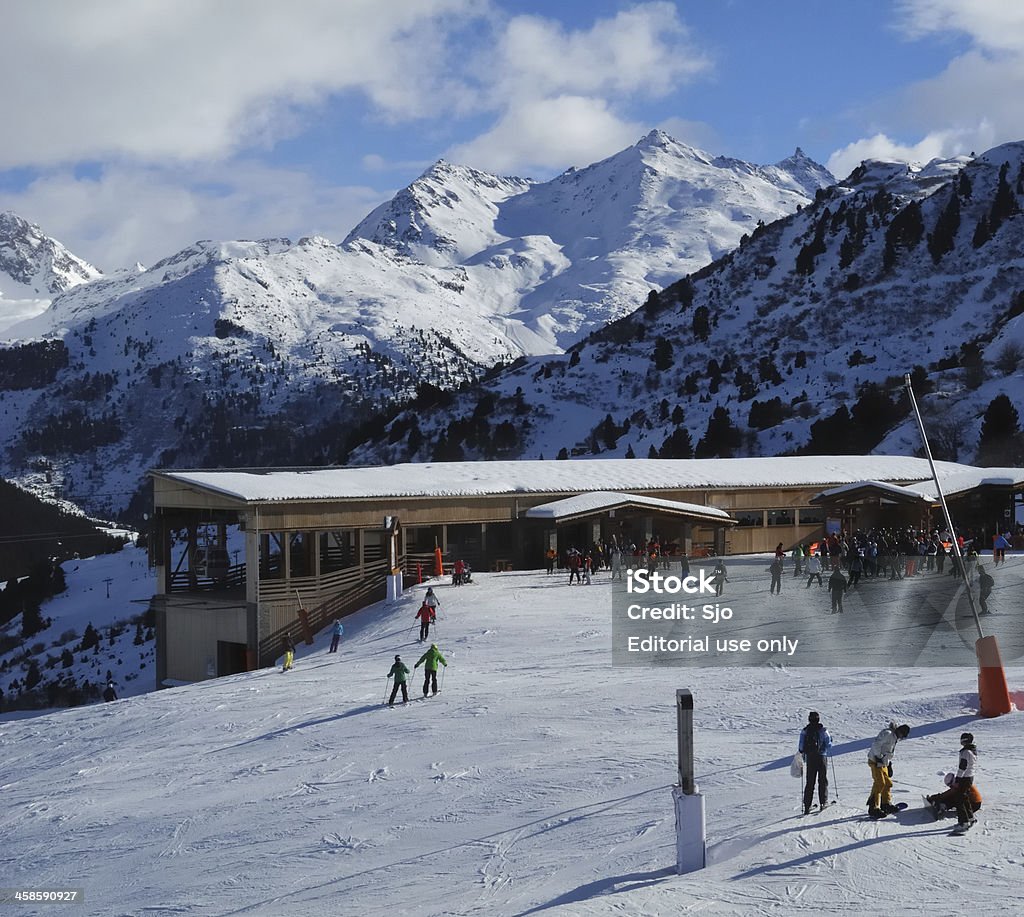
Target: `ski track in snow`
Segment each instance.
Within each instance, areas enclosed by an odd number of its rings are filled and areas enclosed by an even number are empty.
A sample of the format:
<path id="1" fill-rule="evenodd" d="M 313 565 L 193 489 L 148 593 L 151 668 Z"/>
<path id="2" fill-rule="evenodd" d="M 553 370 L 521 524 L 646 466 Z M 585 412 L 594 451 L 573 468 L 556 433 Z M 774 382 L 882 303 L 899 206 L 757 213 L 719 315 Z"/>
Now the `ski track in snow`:
<path id="1" fill-rule="evenodd" d="M 972 715 L 976 675 L 973 669 L 613 668 L 610 664 L 610 589 L 600 574 L 589 589 L 569 589 L 541 573 L 479 574 L 477 589 L 437 588 L 447 617 L 438 641 L 450 664 L 441 695 L 422 699 L 417 669 L 410 679 L 411 704 L 382 707 L 387 667 L 422 592 L 415 586 L 396 604 L 362 610 L 336 658 L 326 656 L 327 633 L 300 651 L 288 679 L 272 669 L 101 705 L 1 723 L 0 754 L 5 763 L 0 828 L 4 885 L 86 888 L 86 913 L 222 915 L 438 915 L 634 917 L 696 913 L 930 914 L 952 912 L 968 894 L 973 915 L 1023 911 L 1024 814 L 1015 794 L 1024 772 L 1024 740 L 1017 715 L 982 722 Z M 697 776 L 707 806 L 708 868 L 677 877 L 670 784 L 675 780 L 675 688 L 688 685 L 694 690 Z M 978 826 L 960 839 L 920 808 L 920 795 L 939 787 L 964 727 L 975 732 L 981 752 L 979 783 L 985 799 Z M 787 769 L 808 708 L 820 710 L 835 739 L 834 807 L 801 818 L 801 785 Z M 893 716 L 916 726 L 896 754 L 894 799 L 911 803 L 898 818 L 868 822 L 861 804 L 870 783 L 865 758 L 869 739 Z M 736 570 L 730 602 L 757 601 L 767 585 Z M 884 603 L 887 584 L 864 586 Z"/>

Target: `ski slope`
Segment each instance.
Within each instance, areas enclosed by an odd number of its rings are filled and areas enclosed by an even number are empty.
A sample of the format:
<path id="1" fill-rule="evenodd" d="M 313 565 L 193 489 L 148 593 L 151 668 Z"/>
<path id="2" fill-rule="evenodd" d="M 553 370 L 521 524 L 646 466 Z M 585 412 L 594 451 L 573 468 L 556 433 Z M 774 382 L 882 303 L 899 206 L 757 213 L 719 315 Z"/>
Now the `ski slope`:
<path id="1" fill-rule="evenodd" d="M 412 587 L 398 603 L 374 605 L 349 618 L 339 654 L 327 654 L 328 632 L 298 651 L 294 670 L 271 669 L 32 718 L 0 719 L 0 886 L 83 888 L 86 902 L 73 913 L 104 915 L 416 915 L 644 917 L 688 913 L 746 915 L 779 913 L 932 915 L 956 912 L 967 901 L 973 915 L 1023 911 L 1024 830 L 1019 789 L 1024 772 L 1024 737 L 1020 715 L 977 720 L 974 669 L 612 668 L 610 594 L 606 573 L 589 586 L 566 586 L 564 576 L 519 572 L 476 575 L 477 582 L 459 589 L 434 581 L 443 608 L 435 638 L 449 662 L 438 697 L 420 698 L 422 668 L 413 673 L 410 704 L 383 708 L 387 672 L 397 652 L 411 668 L 422 652 L 413 618 L 425 586 Z M 671 785 L 676 778 L 674 691 L 681 686 L 695 694 L 696 775 L 707 805 L 708 868 L 676 876 Z M 983 805 L 975 830 L 958 839 L 921 809 L 920 794 L 940 789 L 965 728 L 976 734 Z M 840 802 L 820 815 L 799 818 L 801 785 L 787 767 L 809 709 L 819 710 L 835 741 L 833 792 Z M 894 800 L 911 804 L 899 820 L 865 821 L 868 743 L 890 719 L 912 724 L 913 735 L 896 750 Z M 731 567 L 726 600 L 778 603 L 779 615 L 825 614 L 823 592 L 786 578 L 782 598 L 769 596 L 764 564 Z M 898 583 L 866 583 L 875 601 L 898 600 Z M 997 616 L 1020 613 L 1007 589 L 992 596 Z M 11 914 L 54 914 L 55 906 L 18 905 Z M 1011 688 L 1024 688 L 1024 669 L 1010 669 Z"/>

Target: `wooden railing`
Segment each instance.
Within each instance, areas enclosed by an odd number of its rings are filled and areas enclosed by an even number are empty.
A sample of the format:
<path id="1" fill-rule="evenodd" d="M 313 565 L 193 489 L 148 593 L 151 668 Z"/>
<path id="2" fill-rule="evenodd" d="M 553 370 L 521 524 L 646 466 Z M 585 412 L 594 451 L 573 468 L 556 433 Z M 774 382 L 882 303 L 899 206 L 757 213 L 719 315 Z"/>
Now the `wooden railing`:
<path id="1" fill-rule="evenodd" d="M 306 609 L 309 628 L 312 634 L 316 634 L 337 617 L 342 617 L 383 598 L 386 593 L 386 575 L 390 572 L 384 560 L 326 575 L 318 581 L 312 577 L 297 578 L 288 583 L 273 582 L 260 584 L 260 603 L 289 603 L 301 598 L 302 607 Z M 300 629 L 300 622 L 297 616 L 286 624 L 261 637 L 259 651 L 260 665 L 269 665 L 282 653 L 284 633 L 290 631 L 294 636 Z"/>

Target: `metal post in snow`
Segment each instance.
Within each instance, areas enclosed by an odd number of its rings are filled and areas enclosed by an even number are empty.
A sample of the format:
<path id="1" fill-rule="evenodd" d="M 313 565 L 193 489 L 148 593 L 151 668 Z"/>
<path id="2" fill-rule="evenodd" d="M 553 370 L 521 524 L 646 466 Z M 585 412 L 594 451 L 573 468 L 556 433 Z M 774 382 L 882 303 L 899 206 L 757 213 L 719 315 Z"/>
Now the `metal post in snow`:
<path id="1" fill-rule="evenodd" d="M 970 606 L 978 634 L 979 640 L 985 637 L 978 612 L 970 585 L 967 581 L 963 558 L 949 510 L 936 469 L 923 421 L 913 392 L 910 374 L 905 374 L 905 384 L 907 393 L 916 418 L 924 449 L 931 471 L 937 494 L 952 541 L 952 546 L 960 573 L 963 577 Z"/>

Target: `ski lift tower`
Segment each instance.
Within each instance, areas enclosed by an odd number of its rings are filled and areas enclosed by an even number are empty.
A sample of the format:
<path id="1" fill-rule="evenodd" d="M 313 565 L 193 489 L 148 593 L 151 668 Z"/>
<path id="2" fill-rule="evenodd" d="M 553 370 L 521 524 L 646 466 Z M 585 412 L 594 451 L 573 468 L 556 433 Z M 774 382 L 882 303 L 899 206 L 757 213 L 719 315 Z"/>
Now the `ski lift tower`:
<path id="1" fill-rule="evenodd" d="M 676 822 L 677 852 L 677 872 L 683 874 L 702 869 L 706 866 L 706 828 L 705 803 L 694 778 L 693 733 L 693 698 L 689 689 L 677 689 L 676 697 L 678 757 L 678 785 L 672 788 Z"/>

